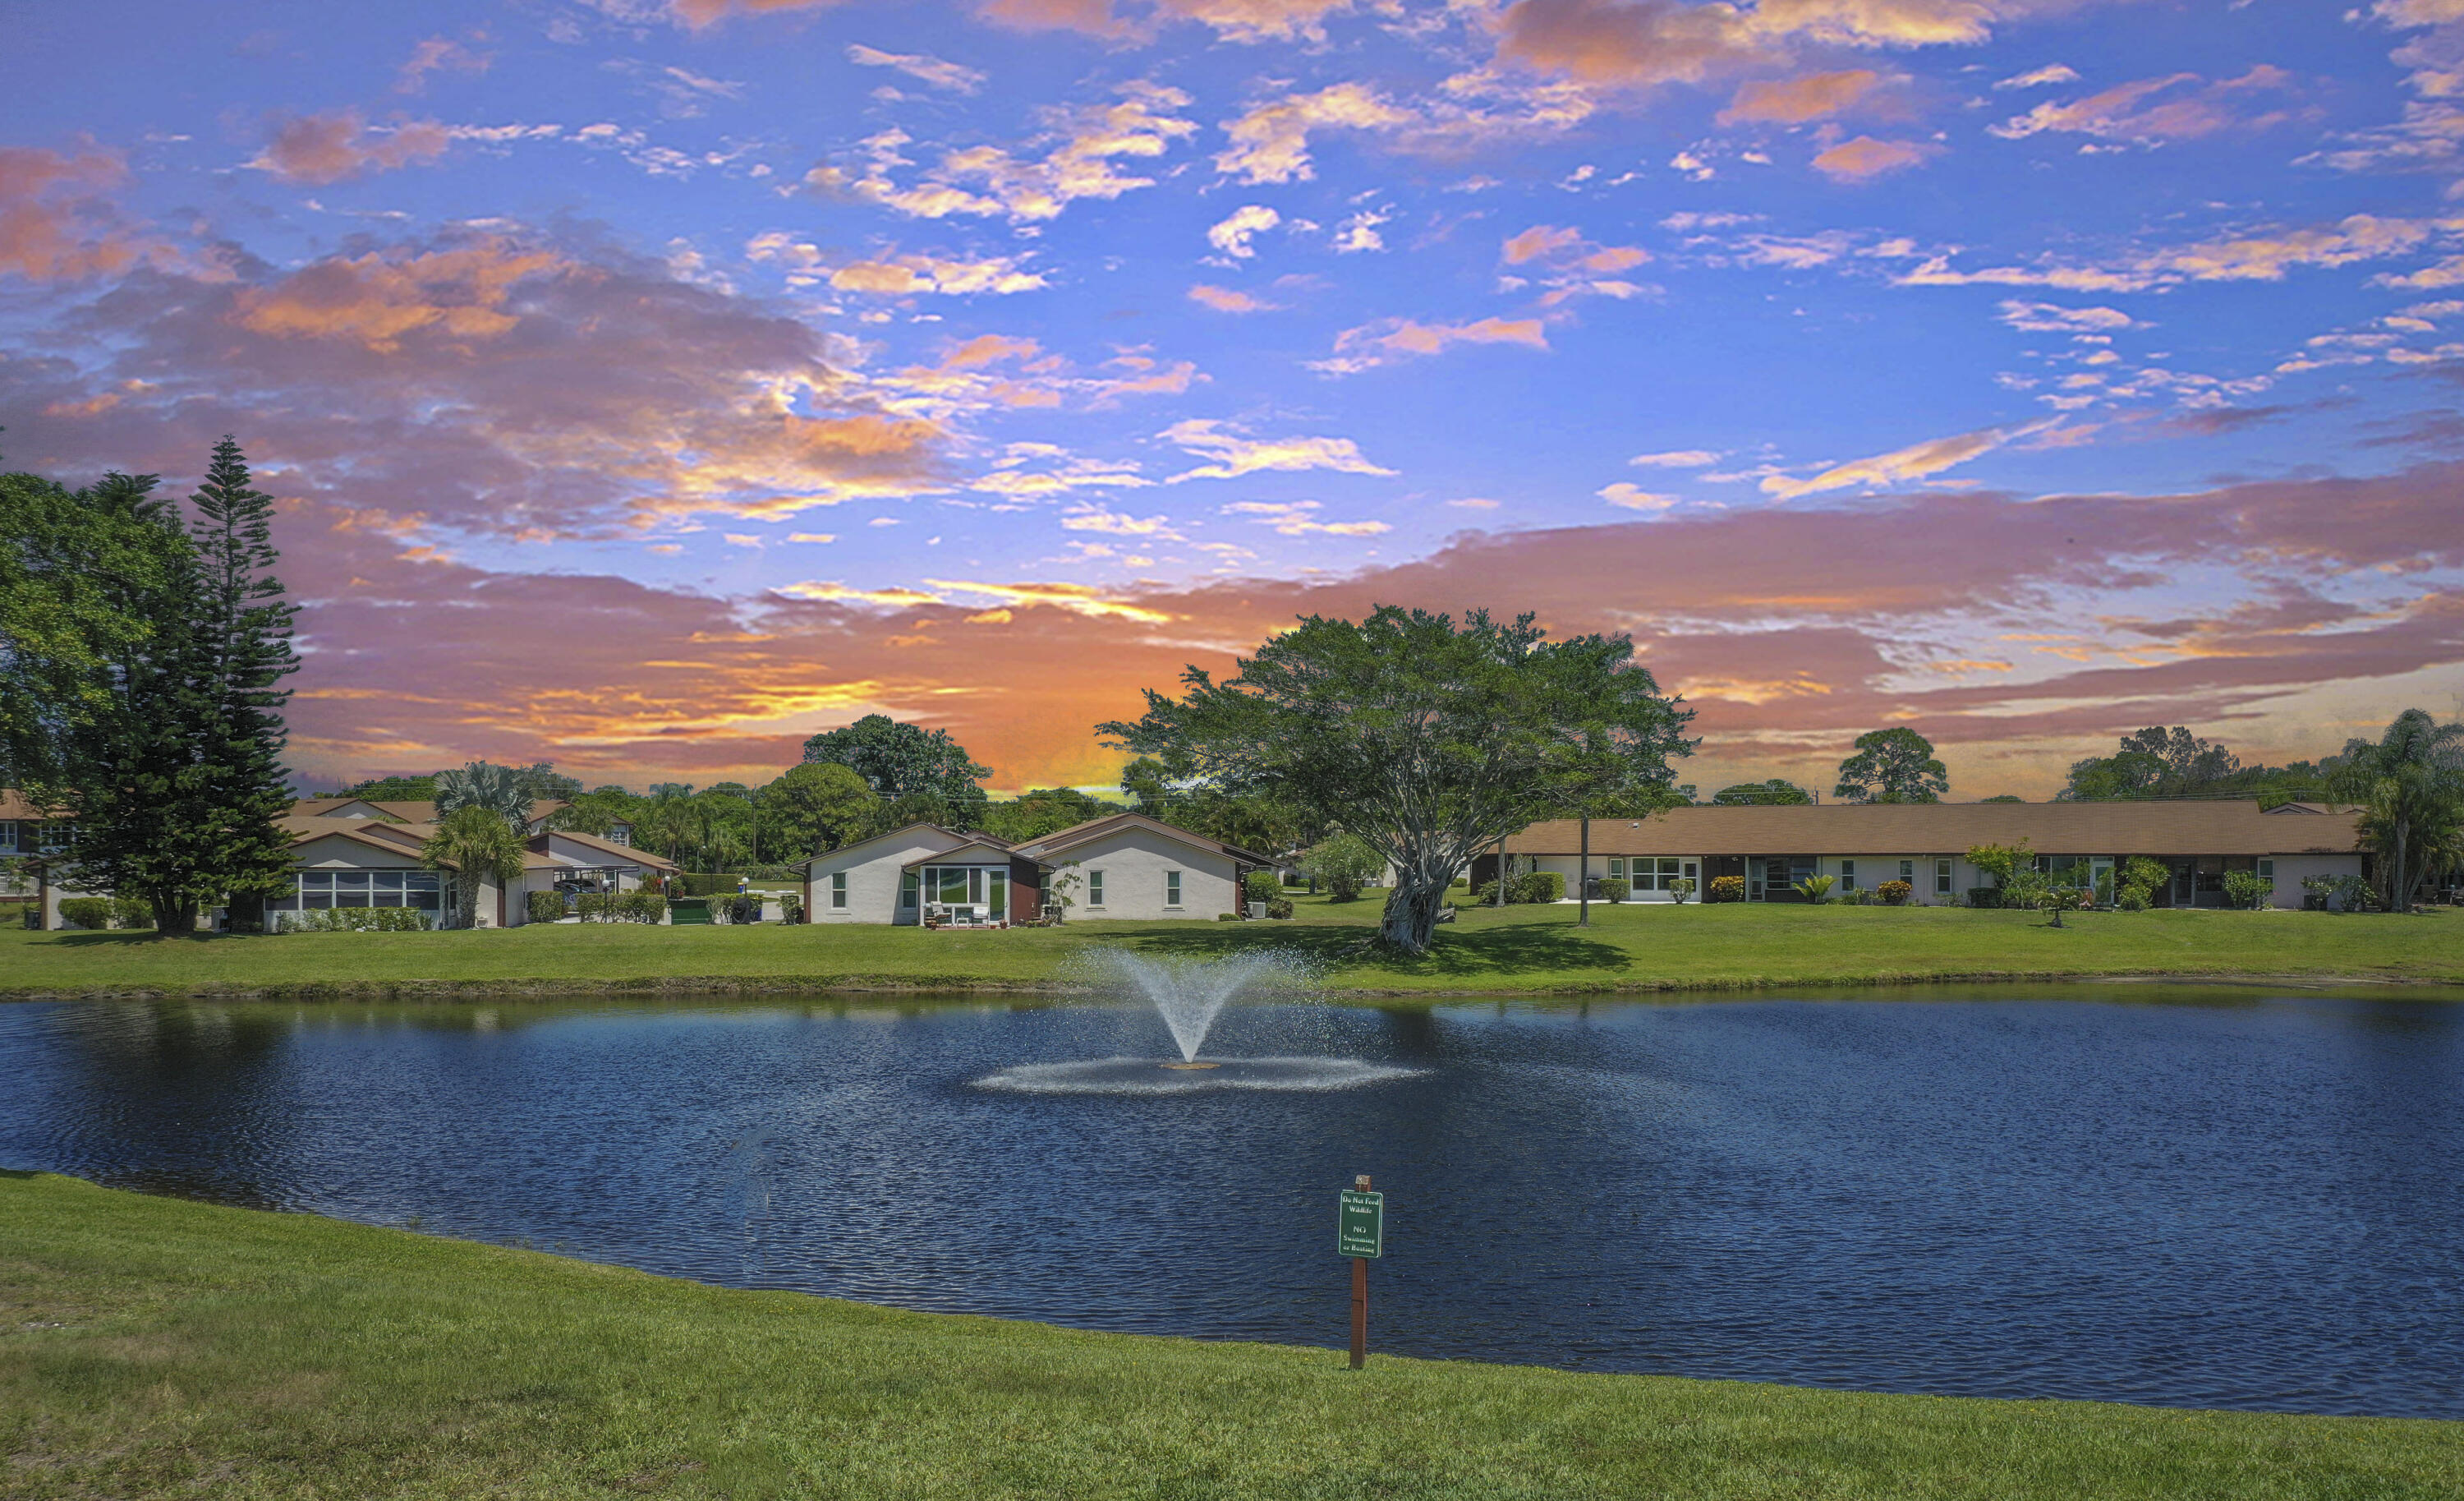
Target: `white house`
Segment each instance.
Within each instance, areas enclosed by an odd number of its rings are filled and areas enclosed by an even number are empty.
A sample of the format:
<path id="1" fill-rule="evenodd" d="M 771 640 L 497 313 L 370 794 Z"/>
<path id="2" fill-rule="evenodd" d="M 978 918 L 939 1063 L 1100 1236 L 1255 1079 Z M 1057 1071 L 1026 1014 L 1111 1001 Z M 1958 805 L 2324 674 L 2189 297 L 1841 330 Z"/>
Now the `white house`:
<path id="1" fill-rule="evenodd" d="M 2305 877 L 2367 874 L 2354 812 L 2299 804 L 2262 811 L 2255 800 L 2148 800 L 2075 803 L 1687 806 L 1652 818 L 1593 820 L 1590 830 L 1589 876 L 1626 880 L 1635 901 L 1672 901 L 1677 881 L 1691 881 L 1695 900 L 1721 875 L 1742 878 L 1747 901 L 1800 901 L 1795 883 L 1813 876 L 1831 876 L 1834 895 L 1907 880 L 1915 902 L 1951 904 L 1993 880 L 1965 859 L 1971 846 L 2027 844 L 2043 869 L 2080 871 L 2087 885 L 2109 896 L 2117 869 L 2135 856 L 2164 863 L 2170 876 L 2152 895 L 2157 906 L 2222 907 L 2226 873 L 2245 871 L 2272 882 L 2274 906 L 2300 908 Z M 1575 820 L 1532 825 L 1504 843 L 1508 872 L 1553 871 L 1564 874 L 1569 896 L 1575 893 L 1582 828 Z M 1500 855 L 1476 857 L 1470 874 L 1475 886 L 1495 877 Z"/>
<path id="2" fill-rule="evenodd" d="M 980 925 L 1028 920 L 1057 910 L 1087 918 L 1212 918 L 1240 908 L 1240 879 L 1248 869 L 1270 866 L 1266 858 L 1135 813 L 1122 811 L 1014 846 L 991 836 L 917 823 L 815 857 L 807 864 L 804 907 L 813 922 Z"/>

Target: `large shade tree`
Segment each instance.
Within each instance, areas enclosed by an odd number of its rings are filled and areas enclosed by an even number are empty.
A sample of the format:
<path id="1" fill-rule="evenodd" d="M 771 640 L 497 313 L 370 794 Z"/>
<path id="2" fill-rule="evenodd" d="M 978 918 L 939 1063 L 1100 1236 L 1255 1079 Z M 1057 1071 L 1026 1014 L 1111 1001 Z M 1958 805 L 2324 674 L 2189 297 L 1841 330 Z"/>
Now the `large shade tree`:
<path id="1" fill-rule="evenodd" d="M 854 769 L 835 762 L 799 764 L 761 788 L 755 798 L 760 849 L 773 860 L 793 862 L 843 846 L 868 830 L 880 801 Z"/>
<path id="2" fill-rule="evenodd" d="M 885 803 L 927 806 L 936 802 L 943 815 L 935 820 L 962 828 L 973 827 L 988 800 L 980 784 L 991 769 L 975 762 L 946 729 L 930 731 L 876 714 L 865 717 L 848 726 L 811 737 L 805 743 L 803 760 L 807 763 L 839 763 L 852 768 Z"/>
<path id="3" fill-rule="evenodd" d="M 1854 743 L 1854 753 L 1841 763 L 1833 795 L 1846 802 L 1893 804 L 1936 803 L 1948 788 L 1947 767 L 1936 758 L 1931 742 L 1912 729 L 1902 726 L 1861 735 Z"/>
<path id="4" fill-rule="evenodd" d="M 1713 806 L 1799 806 L 1812 804 L 1814 800 L 1807 790 L 1783 779 L 1774 778 L 1764 782 L 1739 784 L 1721 788 L 1711 799 Z"/>
<path id="5" fill-rule="evenodd" d="M 1504 625 L 1476 610 L 1458 623 L 1447 615 L 1381 606 L 1359 623 L 1310 616 L 1236 663 L 1236 674 L 1221 683 L 1194 665 L 1184 673 L 1178 699 L 1149 690 L 1142 717 L 1096 727 L 1111 743 L 1158 760 L 1175 782 L 1203 784 L 1230 796 L 1265 795 L 1361 839 L 1397 869 L 1381 922 L 1381 938 L 1396 951 L 1417 955 L 1429 949 L 1447 888 L 1476 853 L 1535 820 L 1618 796 L 1644 798 L 1671 782 L 1668 758 L 1691 753 L 1683 732 L 1692 714 L 1661 693 L 1625 636 L 1586 635 L 1550 643 L 1529 614 Z"/>

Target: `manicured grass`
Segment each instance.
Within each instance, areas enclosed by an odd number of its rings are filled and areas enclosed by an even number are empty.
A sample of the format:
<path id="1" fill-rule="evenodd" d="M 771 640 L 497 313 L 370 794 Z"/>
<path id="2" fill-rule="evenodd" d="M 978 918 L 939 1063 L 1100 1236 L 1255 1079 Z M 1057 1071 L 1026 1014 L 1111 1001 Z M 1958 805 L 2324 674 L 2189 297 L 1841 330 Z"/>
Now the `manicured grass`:
<path id="1" fill-rule="evenodd" d="M 1205 957 L 1268 944 L 1294 948 L 1319 960 L 1335 991 L 1402 997 L 1465 992 L 1548 994 L 2132 975 L 2242 976 L 2464 982 L 2464 911 L 2400 916 L 2283 913 L 2169 912 L 2074 914 L 2056 931 L 2038 914 L 1961 909 L 1594 904 L 1592 928 L 1577 928 L 1573 906 L 1473 908 L 1441 930 L 1437 951 L 1419 961 L 1393 960 L 1368 948 L 1379 905 L 1302 898 L 1291 922 L 1075 922 L 1057 929 L 934 932 L 884 926 L 654 926 L 600 924 L 424 934 L 325 934 L 164 939 L 145 935 L 0 933 L 0 995 L 141 992 L 271 996 L 897 987 L 1043 989 L 1071 985 L 1070 956 L 1090 943 L 1125 944 L 1154 955 Z"/>
<path id="2" fill-rule="evenodd" d="M 1407 1497 L 1997 1498 L 2447 1498 L 2464 1492 L 2464 1424 L 1853 1394 L 1761 1385 L 1381 1358 L 1353 1374 L 1337 1352 L 1080 1333 L 1029 1324 L 897 1312 L 788 1293 L 732 1291 L 527 1252 L 345 1224 L 123 1194 L 48 1175 L 0 1174 L 0 1493 L 12 1497 Z"/>

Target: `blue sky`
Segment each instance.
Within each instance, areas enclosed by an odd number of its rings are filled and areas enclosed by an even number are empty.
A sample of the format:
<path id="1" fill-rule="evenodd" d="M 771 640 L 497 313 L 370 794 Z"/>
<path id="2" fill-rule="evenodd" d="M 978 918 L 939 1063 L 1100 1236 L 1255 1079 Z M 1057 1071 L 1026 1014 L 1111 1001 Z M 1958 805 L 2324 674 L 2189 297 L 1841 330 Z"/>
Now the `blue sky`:
<path id="1" fill-rule="evenodd" d="M 491 755 L 542 757 L 630 783 L 775 770 L 803 735 L 874 708 L 955 727 L 1013 785 L 1107 776 L 1087 726 L 1308 609 L 1528 607 L 1560 629 L 1624 629 L 1703 717 L 1702 779 L 1822 772 L 1861 730 L 1911 722 L 1944 745 L 1965 793 L 2050 791 L 2064 762 L 2145 722 L 2190 722 L 2258 758 L 2321 754 L 2411 702 L 2448 713 L 2464 686 L 2453 400 L 2464 343 L 2464 4 L 2040 4 L 2023 0 L 1772 0 L 1756 8 L 1593 0 L 985 0 L 979 4 L 528 0 L 404 8 L 100 4 L 12 13 L 23 89 L 0 107 L 0 452 L 64 477 L 139 467 L 188 485 L 212 437 L 236 431 L 283 501 L 287 581 L 308 603 L 297 757 L 328 779 Z"/>

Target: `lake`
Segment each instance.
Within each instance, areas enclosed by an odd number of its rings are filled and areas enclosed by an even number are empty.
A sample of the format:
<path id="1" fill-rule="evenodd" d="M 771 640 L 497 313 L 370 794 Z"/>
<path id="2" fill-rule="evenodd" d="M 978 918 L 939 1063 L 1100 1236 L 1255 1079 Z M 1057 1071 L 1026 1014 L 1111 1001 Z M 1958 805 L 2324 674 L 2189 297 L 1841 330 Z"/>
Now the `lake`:
<path id="1" fill-rule="evenodd" d="M 701 1280 L 1111 1330 L 1341 1346 L 1350 1267 L 1333 1253 L 1336 1191 L 1366 1171 L 1387 1196 L 1386 1258 L 1372 1269 L 1374 1351 L 1879 1390 L 2464 1419 L 2464 1009 L 2451 996 L 2108 985 L 1717 1001 L 1247 1006 L 1223 1014 L 1206 1057 L 1355 1060 L 1175 1072 L 1115 1063 L 1122 1090 L 1058 1092 L 1046 1065 L 1177 1056 L 1153 1011 L 1125 1004 L 820 996 L 751 1003 L 528 1002 L 475 1005 L 0 1004 L 0 1166 L 52 1170 L 120 1186 L 517 1244 Z"/>

